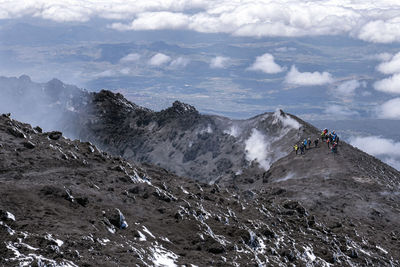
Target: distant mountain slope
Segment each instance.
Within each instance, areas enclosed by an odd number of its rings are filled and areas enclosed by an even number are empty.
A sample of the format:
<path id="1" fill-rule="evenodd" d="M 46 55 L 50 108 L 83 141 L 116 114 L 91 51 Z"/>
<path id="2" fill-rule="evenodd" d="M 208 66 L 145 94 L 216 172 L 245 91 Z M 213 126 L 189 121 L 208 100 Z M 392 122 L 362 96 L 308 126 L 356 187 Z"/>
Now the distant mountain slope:
<path id="1" fill-rule="evenodd" d="M 279 192 L 271 191 L 260 193 L 256 191 L 233 192 L 215 185 L 210 185 L 175 176 L 165 170 L 148 164 L 140 166 L 100 151 L 93 144 L 66 139 L 58 132 L 42 133 L 38 129 L 11 119 L 6 115 L 0 115 L 0 224 L 0 265 L 5 266 L 213 266 L 387 266 L 400 265 L 398 246 L 389 242 L 377 243 L 375 234 L 367 235 L 359 231 L 359 222 L 324 222 L 312 212 L 304 208 L 299 202 L 280 197 Z M 390 238 L 397 240 L 400 236 L 394 232 Z"/>
<path id="2" fill-rule="evenodd" d="M 271 163 L 288 154 L 292 148 L 292 144 L 306 135 L 298 122 L 283 112 L 267 113 L 248 120 L 231 120 L 224 117 L 205 115 L 200 114 L 194 107 L 177 101 L 168 109 L 157 112 L 142 108 L 130 103 L 119 94 L 114 94 L 108 91 L 94 92 L 86 110 L 81 112 L 81 123 L 79 137 L 84 140 L 89 140 L 106 150 L 129 159 L 141 162 L 151 162 L 181 175 L 208 182 L 219 179 L 229 179 L 241 172 L 254 160 L 267 170 Z"/>
<path id="3" fill-rule="evenodd" d="M 0 77 L 0 112 L 5 113 L 11 112 L 14 117 L 22 121 L 27 121 L 34 125 L 41 125 L 42 129 L 50 130 L 61 129 L 70 136 L 74 136 L 77 129 L 74 128 L 74 122 L 78 119 L 76 110 L 80 109 L 88 103 L 89 97 L 89 93 L 80 89 L 75 86 L 65 84 L 58 80 L 54 79 L 46 83 L 36 83 L 32 81 L 29 76 L 23 75 L 18 78 Z"/>

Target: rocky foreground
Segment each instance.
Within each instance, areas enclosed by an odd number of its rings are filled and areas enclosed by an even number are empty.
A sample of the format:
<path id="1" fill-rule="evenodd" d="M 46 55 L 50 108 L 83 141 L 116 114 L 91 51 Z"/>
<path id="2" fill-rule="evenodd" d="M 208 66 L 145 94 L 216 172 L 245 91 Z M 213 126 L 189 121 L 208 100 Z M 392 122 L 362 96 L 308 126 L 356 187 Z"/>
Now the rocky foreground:
<path id="1" fill-rule="evenodd" d="M 177 265 L 190 266 L 346 266 L 399 266 L 399 231 L 387 232 L 384 246 L 369 236 L 359 233 L 360 222 L 340 221 L 330 221 L 319 217 L 300 203 L 281 196 L 283 191 L 272 187 L 260 191 L 252 190 L 236 191 L 175 176 L 164 169 L 149 165 L 136 165 L 98 150 L 94 145 L 66 139 L 59 132 L 41 133 L 41 129 L 12 120 L 9 116 L 0 116 L 0 264 L 6 266 L 173 266 Z"/>

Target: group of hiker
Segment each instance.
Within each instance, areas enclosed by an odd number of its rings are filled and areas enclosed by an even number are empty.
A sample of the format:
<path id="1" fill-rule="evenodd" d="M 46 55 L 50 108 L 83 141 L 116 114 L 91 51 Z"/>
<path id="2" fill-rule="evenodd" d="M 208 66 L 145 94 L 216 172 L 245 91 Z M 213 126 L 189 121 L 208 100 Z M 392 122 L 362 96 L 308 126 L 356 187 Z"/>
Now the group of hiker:
<path id="1" fill-rule="evenodd" d="M 321 141 L 323 143 L 321 144 L 326 143 L 328 147 L 332 152 L 333 153 L 337 153 L 337 149 L 339 141 L 339 138 L 335 131 L 331 131 L 329 134 L 327 128 L 326 128 L 321 132 L 320 139 L 319 137 L 313 140 L 313 142 L 312 141 L 310 137 L 303 140 L 293 146 L 296 156 L 300 151 L 300 154 L 304 154 L 306 150 L 307 150 L 311 149 L 312 143 L 313 143 L 315 148 L 317 148 L 321 137 Z"/>

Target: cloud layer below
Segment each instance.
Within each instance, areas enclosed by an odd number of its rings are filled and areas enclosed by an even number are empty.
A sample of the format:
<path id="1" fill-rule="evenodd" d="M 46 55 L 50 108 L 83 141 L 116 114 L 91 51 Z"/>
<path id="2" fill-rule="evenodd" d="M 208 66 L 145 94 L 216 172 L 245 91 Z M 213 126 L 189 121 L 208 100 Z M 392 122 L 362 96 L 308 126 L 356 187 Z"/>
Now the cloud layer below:
<path id="1" fill-rule="evenodd" d="M 376 156 L 382 157 L 385 162 L 391 165 L 400 171 L 400 142 L 396 142 L 390 139 L 383 138 L 375 136 L 369 136 L 367 137 L 354 137 L 350 139 L 350 143 L 354 146 L 358 148 L 371 155 Z"/>
<path id="2" fill-rule="evenodd" d="M 400 119 L 400 98 L 394 98 L 382 104 L 378 109 L 378 115 L 380 118 L 389 119 Z"/>
<path id="3" fill-rule="evenodd" d="M 344 0 L 321 1 L 317 0 L 307 0 L 303 1 L 283 0 L 279 1 L 267 0 L 262 1 L 254 0 L 240 1 L 182 0 L 178 1 L 170 0 L 163 1 L 155 0 L 116 0 L 107 2 L 99 0 L 82 1 L 74 0 L 63 1 L 30 0 L 0 1 L 0 19 L 12 19 L 24 17 L 33 17 L 51 20 L 58 22 L 85 22 L 95 18 L 101 18 L 110 20 L 109 27 L 118 30 L 147 30 L 182 29 L 210 33 L 226 33 L 238 36 L 266 37 L 275 36 L 296 37 L 300 36 L 339 35 L 343 34 L 369 42 L 382 43 L 400 42 L 400 3 L 396 0 L 375 1 L 371 0 L 358 1 Z"/>

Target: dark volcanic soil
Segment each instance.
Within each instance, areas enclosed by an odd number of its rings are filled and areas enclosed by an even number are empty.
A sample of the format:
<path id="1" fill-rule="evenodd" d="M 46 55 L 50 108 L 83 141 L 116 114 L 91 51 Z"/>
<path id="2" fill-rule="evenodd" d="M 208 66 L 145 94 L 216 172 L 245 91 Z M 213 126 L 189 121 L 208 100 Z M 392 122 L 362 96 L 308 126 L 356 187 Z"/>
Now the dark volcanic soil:
<path id="1" fill-rule="evenodd" d="M 305 208 L 298 202 L 282 196 L 287 189 L 268 188 L 264 192 L 245 190 L 240 193 L 178 177 L 160 168 L 149 165 L 139 166 L 100 151 L 91 144 L 68 140 L 56 133 L 40 133 L 40 129 L 35 130 L 6 116 L 0 116 L 0 264 L 4 266 L 165 266 L 183 265 L 212 266 L 330 266 L 399 266 L 398 230 L 389 231 L 381 237 L 387 242 L 381 243 L 372 236 L 360 234 L 359 229 L 363 221 L 321 219 L 311 210 Z M 364 196 L 360 188 L 360 197 Z"/>

